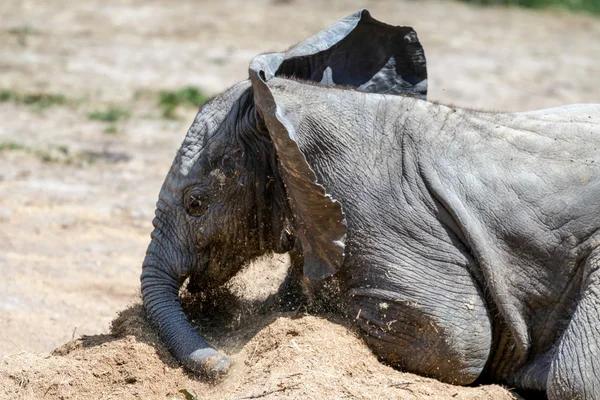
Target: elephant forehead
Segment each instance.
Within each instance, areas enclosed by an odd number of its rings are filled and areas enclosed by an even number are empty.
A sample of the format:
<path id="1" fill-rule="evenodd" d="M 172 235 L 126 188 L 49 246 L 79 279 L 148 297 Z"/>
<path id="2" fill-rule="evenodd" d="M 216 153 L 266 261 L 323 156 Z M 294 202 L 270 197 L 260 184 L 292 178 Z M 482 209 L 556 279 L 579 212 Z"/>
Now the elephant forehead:
<path id="1" fill-rule="evenodd" d="M 188 176 L 195 165 L 197 165 L 202 154 L 206 151 L 210 143 L 210 137 L 216 135 L 219 127 L 224 120 L 215 116 L 211 113 L 212 118 L 198 118 L 207 116 L 199 116 L 196 118 L 183 142 L 175 161 L 175 171 L 182 176 Z"/>
<path id="2" fill-rule="evenodd" d="M 183 177 L 187 177 L 194 168 L 203 154 L 210 150 L 211 146 L 217 142 L 219 138 L 225 131 L 224 126 L 234 126 L 235 118 L 240 115 L 239 110 L 241 106 L 241 98 L 250 86 L 250 82 L 247 80 L 239 83 L 222 93 L 216 96 L 209 102 L 204 105 L 199 111 L 194 121 L 189 129 L 177 155 L 172 170 Z M 231 124 L 225 123 L 231 118 Z"/>

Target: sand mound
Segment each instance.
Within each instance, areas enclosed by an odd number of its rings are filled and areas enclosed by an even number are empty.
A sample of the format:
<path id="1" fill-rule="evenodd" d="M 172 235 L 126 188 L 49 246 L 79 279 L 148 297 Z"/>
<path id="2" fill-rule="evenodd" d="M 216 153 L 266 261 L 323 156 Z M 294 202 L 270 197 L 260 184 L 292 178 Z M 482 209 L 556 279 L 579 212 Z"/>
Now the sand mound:
<path id="1" fill-rule="evenodd" d="M 22 353 L 0 358 L 0 385 L 6 398 L 40 399 L 45 398 L 72 399 L 248 399 L 252 398 L 331 399 L 514 399 L 511 393 L 499 386 L 485 386 L 473 388 L 461 388 L 413 375 L 399 372 L 380 363 L 354 333 L 335 321 L 313 316 L 304 316 L 294 319 L 292 314 L 282 313 L 254 316 L 251 324 L 244 324 L 243 328 L 230 326 L 224 335 L 217 335 L 216 329 L 204 331 L 218 346 L 233 356 L 234 366 L 230 374 L 218 382 L 205 382 L 186 373 L 176 364 L 150 327 L 141 306 L 135 305 L 123 311 L 113 323 L 111 335 L 86 336 L 68 343 L 56 350 L 50 355 Z"/>

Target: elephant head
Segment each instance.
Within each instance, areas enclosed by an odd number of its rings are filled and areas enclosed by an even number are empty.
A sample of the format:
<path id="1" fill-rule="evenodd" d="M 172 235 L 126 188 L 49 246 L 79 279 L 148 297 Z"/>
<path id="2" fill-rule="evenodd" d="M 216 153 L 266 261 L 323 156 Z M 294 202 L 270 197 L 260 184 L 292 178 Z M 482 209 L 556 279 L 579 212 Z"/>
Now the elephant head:
<path id="1" fill-rule="evenodd" d="M 307 85 L 341 85 L 364 91 L 426 97 L 426 71 L 423 51 L 414 31 L 408 27 L 393 27 L 374 20 L 365 9 L 347 17 L 285 52 L 258 56 L 250 63 L 250 80 L 241 82 L 213 99 L 201 108 L 176 156 L 159 194 L 152 237 L 143 265 L 141 280 L 143 301 L 148 313 L 166 344 L 179 362 L 192 371 L 213 374 L 227 371 L 230 361 L 210 347 L 191 326 L 183 312 L 178 298 L 179 288 L 187 277 L 196 287 L 211 288 L 225 283 L 253 258 L 269 252 L 287 252 L 298 238 L 304 255 L 304 274 L 310 279 L 321 279 L 334 274 L 344 260 L 345 220 L 341 205 L 327 194 L 296 143 L 294 124 L 284 117 L 268 85 L 270 78 L 277 77 L 305 81 Z"/>

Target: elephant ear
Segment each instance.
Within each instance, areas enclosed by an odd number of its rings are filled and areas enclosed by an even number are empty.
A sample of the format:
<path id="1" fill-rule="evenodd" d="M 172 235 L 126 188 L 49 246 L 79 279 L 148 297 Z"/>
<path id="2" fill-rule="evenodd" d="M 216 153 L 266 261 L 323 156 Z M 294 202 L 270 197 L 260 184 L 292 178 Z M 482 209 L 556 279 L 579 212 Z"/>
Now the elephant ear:
<path id="1" fill-rule="evenodd" d="M 415 32 L 409 27 L 393 27 L 374 20 L 367 11 L 363 10 L 345 18 L 297 45 L 286 52 L 261 55 L 252 60 L 249 71 L 254 91 L 255 102 L 268 130 L 276 150 L 291 209 L 294 214 L 294 227 L 303 247 L 304 259 L 304 275 L 311 279 L 321 279 L 334 275 L 344 261 L 344 245 L 346 230 L 346 221 L 341 205 L 328 194 L 323 186 L 317 182 L 316 176 L 297 144 L 296 126 L 282 106 L 278 105 L 267 83 L 273 77 L 280 76 L 312 81 L 327 85 L 335 84 L 355 87 L 369 92 L 412 95 L 426 98 L 427 82 L 424 53 Z"/>
<path id="2" fill-rule="evenodd" d="M 334 200 L 317 181 L 316 176 L 296 142 L 296 126 L 285 116 L 285 112 L 276 103 L 274 96 L 262 77 L 262 70 L 250 71 L 254 91 L 255 101 L 275 148 L 290 207 L 294 217 L 293 225 L 296 234 L 301 242 L 304 256 L 304 275 L 310 279 L 317 280 L 332 276 L 344 261 L 344 243 L 346 231 L 346 222 L 340 203 Z"/>
<path id="3" fill-rule="evenodd" d="M 253 65 L 261 65 L 264 80 L 268 82 L 273 76 L 288 77 L 316 82 L 326 85 L 341 85 L 354 87 L 369 92 L 377 93 L 409 95 L 425 99 L 427 94 L 427 77 L 426 62 L 423 49 L 414 30 L 410 27 L 392 26 L 373 19 L 367 10 L 361 10 L 343 19 L 321 31 L 283 53 L 275 53 L 258 56 L 253 61 Z"/>

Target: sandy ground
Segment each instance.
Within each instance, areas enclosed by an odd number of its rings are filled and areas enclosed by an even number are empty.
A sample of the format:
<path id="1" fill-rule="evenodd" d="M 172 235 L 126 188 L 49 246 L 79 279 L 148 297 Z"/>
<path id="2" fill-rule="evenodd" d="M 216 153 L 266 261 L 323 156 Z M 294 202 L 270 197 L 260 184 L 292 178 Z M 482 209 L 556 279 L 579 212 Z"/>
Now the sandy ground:
<path id="1" fill-rule="evenodd" d="M 0 88 L 19 94 L 50 93 L 63 95 L 67 102 L 43 109 L 13 101 L 0 102 L 0 370 L 0 398 L 137 398 L 185 397 L 177 390 L 192 386 L 210 398 L 232 398 L 302 383 L 269 397 L 308 398 L 422 398 L 416 383 L 445 399 L 454 388 L 414 377 L 405 385 L 401 374 L 382 367 L 346 329 L 321 318 L 273 319 L 238 348 L 227 347 L 247 369 L 238 373 L 239 388 L 225 382 L 215 390 L 180 371 L 160 346 L 154 347 L 138 302 L 140 265 L 147 245 L 157 193 L 175 153 L 196 111 L 182 108 L 174 121 L 162 118 L 156 106 L 156 91 L 194 85 L 214 94 L 247 77 L 249 59 L 261 52 L 284 49 L 359 8 L 368 8 L 374 17 L 394 24 L 414 26 L 427 55 L 431 100 L 469 107 L 499 110 L 529 110 L 566 104 L 600 101 L 600 19 L 580 15 L 493 8 L 473 8 L 457 2 L 372 0 L 368 1 L 196 1 L 27 1 L 7 0 L 0 2 Z M 300 332 L 295 341 L 302 350 L 301 341 L 315 351 L 299 359 L 277 352 L 290 350 L 286 346 L 265 347 L 266 329 L 274 330 L 280 343 L 291 344 L 286 328 Z M 105 132 L 113 125 L 87 118 L 90 112 L 114 105 L 130 111 L 130 117 L 115 123 L 116 133 Z M 308 378 L 306 368 L 337 376 L 359 370 L 362 384 L 347 390 L 330 384 L 317 372 Z M 247 272 L 245 287 L 251 287 L 255 277 L 271 274 L 275 286 L 284 262 L 264 262 Z M 79 337 L 109 333 L 109 323 L 126 307 L 134 317 L 122 321 L 118 336 Z M 115 369 L 134 374 L 121 365 L 149 366 L 149 372 L 130 384 Z M 333 332 L 333 341 L 357 354 L 340 353 L 315 339 L 321 331 Z M 258 362 L 262 351 L 267 364 L 257 376 L 246 362 Z M 71 339 L 78 339 L 67 349 L 49 358 L 46 354 Z M 111 374 L 94 373 L 95 365 L 109 365 Z M 357 358 L 367 360 L 368 367 L 356 367 Z M 277 364 L 278 357 L 296 360 L 292 363 Z M 78 372 L 89 374 L 64 383 Z M 326 362 L 335 370 L 317 370 Z M 492 398 L 486 394 L 474 394 L 472 398 Z M 119 365 L 113 352 L 126 360 Z M 130 335 L 135 328 L 146 333 Z"/>
<path id="2" fill-rule="evenodd" d="M 290 315 L 280 314 L 248 319 L 242 327 L 215 330 L 206 329 L 202 332 L 221 348 L 233 355 L 234 366 L 226 378 L 216 382 L 206 382 L 182 373 L 147 324 L 139 305 L 126 310 L 113 325 L 113 335 L 88 336 L 66 344 L 47 357 L 25 354 L 16 355 L 0 361 L 0 384 L 4 389 L 6 398 L 37 399 L 41 398 L 78 399 L 101 398 L 110 399 L 184 398 L 183 390 L 191 397 L 206 400 L 266 398 L 309 399 L 415 399 L 507 400 L 515 398 L 507 390 L 495 385 L 465 388 L 444 384 L 437 381 L 399 372 L 381 364 L 355 335 L 334 320 L 311 316 L 294 319 Z"/>

